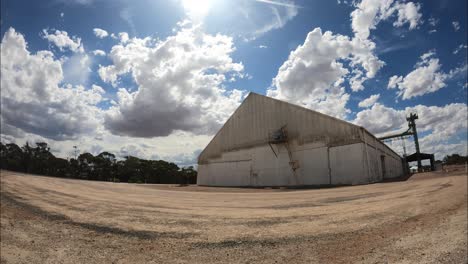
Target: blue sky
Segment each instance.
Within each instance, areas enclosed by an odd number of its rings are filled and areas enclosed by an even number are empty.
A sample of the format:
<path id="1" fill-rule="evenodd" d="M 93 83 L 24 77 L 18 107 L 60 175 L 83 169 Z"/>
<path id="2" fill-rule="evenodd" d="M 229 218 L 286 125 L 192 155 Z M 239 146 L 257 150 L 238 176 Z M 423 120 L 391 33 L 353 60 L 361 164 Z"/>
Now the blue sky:
<path id="1" fill-rule="evenodd" d="M 1 3 L 2 68 L 2 141 L 21 143 L 42 140 L 49 142 L 57 155 L 69 157 L 73 145 L 79 145 L 81 151 L 112 151 L 121 156 L 130 154 L 146 158 L 165 158 L 183 165 L 193 163 L 197 155 L 249 91 L 282 99 L 356 123 L 379 135 L 406 130 L 405 114 L 418 111 L 423 151 L 436 153 L 438 157 L 455 152 L 466 154 L 466 89 L 467 1 L 304 1 L 256 0 L 148 1 L 68 0 L 40 1 L 6 0 Z M 391 146 L 401 154 L 401 143 L 395 142 Z M 33 83 L 46 78 L 42 88 Z M 42 51 L 51 51 L 45 58 Z M 407 144 L 411 150 L 412 143 L 409 139 Z"/>

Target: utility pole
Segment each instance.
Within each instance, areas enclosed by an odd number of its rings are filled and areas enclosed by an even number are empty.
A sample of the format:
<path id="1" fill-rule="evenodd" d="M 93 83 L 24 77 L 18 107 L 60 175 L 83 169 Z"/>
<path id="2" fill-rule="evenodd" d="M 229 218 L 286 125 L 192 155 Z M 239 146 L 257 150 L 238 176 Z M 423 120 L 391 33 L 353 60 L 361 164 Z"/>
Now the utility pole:
<path id="1" fill-rule="evenodd" d="M 416 151 L 417 164 L 418 168 L 418 172 L 420 172 L 422 171 L 422 167 L 421 160 L 419 144 L 416 126 L 415 120 L 418 119 L 418 115 L 413 113 L 410 113 L 409 117 L 405 118 L 407 119 L 409 128 L 413 131 L 412 132 L 414 139 Z"/>
<path id="2" fill-rule="evenodd" d="M 77 146 L 73 146 L 74 150 L 75 160 L 77 160 L 78 151 Z"/>

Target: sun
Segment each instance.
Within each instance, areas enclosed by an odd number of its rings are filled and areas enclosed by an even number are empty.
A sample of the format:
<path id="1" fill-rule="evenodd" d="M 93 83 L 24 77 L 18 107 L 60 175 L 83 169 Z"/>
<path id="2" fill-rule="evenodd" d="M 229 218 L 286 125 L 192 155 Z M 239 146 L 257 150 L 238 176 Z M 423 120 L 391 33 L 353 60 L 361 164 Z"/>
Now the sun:
<path id="1" fill-rule="evenodd" d="M 213 5 L 213 0 L 182 0 L 182 4 L 185 10 L 189 17 L 196 20 L 203 19 L 208 13 Z"/>

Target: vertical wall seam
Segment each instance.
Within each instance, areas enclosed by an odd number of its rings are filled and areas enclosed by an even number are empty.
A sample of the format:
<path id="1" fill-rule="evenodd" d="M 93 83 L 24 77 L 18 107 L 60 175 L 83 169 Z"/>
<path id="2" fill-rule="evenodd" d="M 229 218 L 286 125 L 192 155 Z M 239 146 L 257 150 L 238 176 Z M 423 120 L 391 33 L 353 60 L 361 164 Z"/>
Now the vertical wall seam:
<path id="1" fill-rule="evenodd" d="M 368 147 L 366 139 L 366 134 L 362 131 L 363 136 L 364 140 L 364 145 L 366 154 L 366 158 L 367 164 L 368 181 L 371 181 L 370 168 L 369 162 Z"/>

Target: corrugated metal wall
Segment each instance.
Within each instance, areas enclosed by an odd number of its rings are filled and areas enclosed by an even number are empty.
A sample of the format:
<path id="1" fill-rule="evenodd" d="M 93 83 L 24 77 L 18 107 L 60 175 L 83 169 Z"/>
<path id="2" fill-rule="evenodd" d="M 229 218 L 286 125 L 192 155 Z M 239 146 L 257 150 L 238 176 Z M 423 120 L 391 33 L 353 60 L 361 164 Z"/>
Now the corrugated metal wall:
<path id="1" fill-rule="evenodd" d="M 198 184 L 203 185 L 228 186 L 279 186 L 361 184 L 377 182 L 385 178 L 402 176 L 403 168 L 400 157 L 393 151 L 364 129 L 349 123 L 291 104 L 256 94 L 250 94 L 199 156 Z M 295 172 L 289 164 L 290 158 L 285 144 L 272 145 L 273 151 L 268 144 L 270 133 L 286 125 L 289 140 L 288 145 L 294 161 L 298 163 L 299 167 Z"/>
<path id="2" fill-rule="evenodd" d="M 224 152 L 267 144 L 269 134 L 287 124 L 288 135 L 290 139 L 296 140 L 299 145 L 311 142 L 319 141 L 327 144 L 334 145 L 347 144 L 361 141 L 359 127 L 338 119 L 333 118 L 314 111 L 277 100 L 263 96 L 251 93 L 241 106 L 240 106 L 199 156 L 199 164 L 205 163 L 208 159 L 218 157 Z"/>
<path id="3" fill-rule="evenodd" d="M 366 164 L 368 163 L 369 168 L 368 173 L 373 180 L 380 181 L 384 179 L 391 178 L 395 178 L 404 176 L 404 164 L 400 156 L 370 133 L 364 130 L 362 137 L 366 147 L 365 151 L 366 159 Z M 384 157 L 383 160 L 384 165 L 382 162 L 382 156 Z"/>

